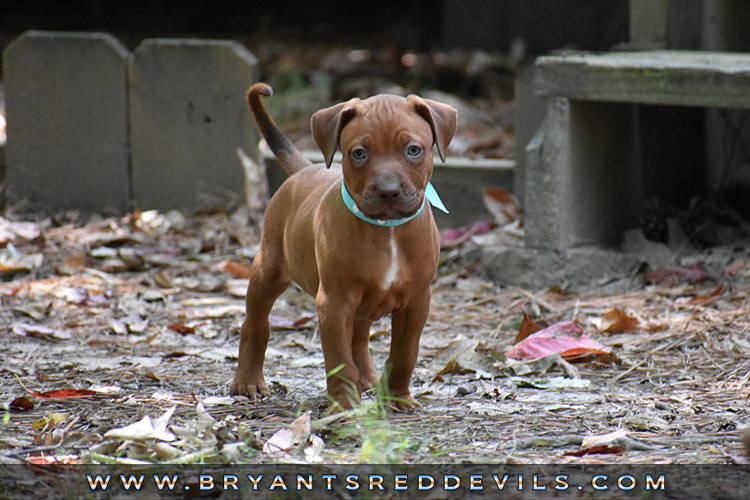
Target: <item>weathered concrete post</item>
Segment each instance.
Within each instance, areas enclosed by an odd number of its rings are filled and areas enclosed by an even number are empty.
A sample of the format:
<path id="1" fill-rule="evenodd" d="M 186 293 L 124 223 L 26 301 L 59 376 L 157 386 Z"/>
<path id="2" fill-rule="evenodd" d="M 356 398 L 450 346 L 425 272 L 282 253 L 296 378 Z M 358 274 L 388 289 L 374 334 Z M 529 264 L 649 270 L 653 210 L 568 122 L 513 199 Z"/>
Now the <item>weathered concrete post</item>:
<path id="1" fill-rule="evenodd" d="M 76 209 L 86 212 L 106 212 L 121 213 L 127 210 L 129 197 L 128 176 L 129 155 L 127 121 L 127 91 L 126 82 L 128 51 L 109 34 L 29 31 L 18 37 L 4 51 L 3 60 L 7 121 L 6 170 L 7 201 L 27 212 L 51 212 L 55 210 Z"/>
<path id="2" fill-rule="evenodd" d="M 244 100 L 244 92 L 258 77 L 258 60 L 238 42 L 173 39 L 150 39 L 144 41 L 134 52 L 130 68 L 130 117 L 134 195 L 136 206 L 142 209 L 181 209 L 192 211 L 209 207 L 232 208 L 241 205 L 243 198 L 243 168 L 235 150 L 239 147 L 252 156 L 257 148 L 258 136 L 252 117 Z"/>

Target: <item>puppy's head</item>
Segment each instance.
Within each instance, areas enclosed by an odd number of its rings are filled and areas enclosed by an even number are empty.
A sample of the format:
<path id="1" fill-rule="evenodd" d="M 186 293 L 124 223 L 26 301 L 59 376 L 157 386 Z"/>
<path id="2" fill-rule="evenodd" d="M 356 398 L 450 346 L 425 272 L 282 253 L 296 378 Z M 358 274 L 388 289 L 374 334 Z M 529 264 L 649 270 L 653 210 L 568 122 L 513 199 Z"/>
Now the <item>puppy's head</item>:
<path id="1" fill-rule="evenodd" d="M 432 148 L 435 147 L 441 160 L 445 161 L 445 152 L 457 128 L 457 111 L 445 104 L 411 95 L 407 98 L 390 95 L 378 95 L 365 100 L 354 99 L 317 112 L 313 116 L 311 122 L 313 135 L 325 158 L 326 165 L 330 167 L 337 148 L 342 151 L 343 173 L 347 188 L 359 207 L 366 216 L 381 220 L 399 219 L 415 214 L 422 204 L 425 190 L 432 174 L 433 164 Z"/>

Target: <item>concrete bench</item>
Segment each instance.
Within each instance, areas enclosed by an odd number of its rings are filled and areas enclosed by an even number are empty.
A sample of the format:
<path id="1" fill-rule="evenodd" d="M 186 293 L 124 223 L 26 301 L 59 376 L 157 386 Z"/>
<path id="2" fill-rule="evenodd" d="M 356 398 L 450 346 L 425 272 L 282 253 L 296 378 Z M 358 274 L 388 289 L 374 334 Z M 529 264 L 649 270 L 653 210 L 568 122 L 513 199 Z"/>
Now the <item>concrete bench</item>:
<path id="1" fill-rule="evenodd" d="M 537 60 L 533 85 L 536 93 L 547 98 L 547 114 L 544 123 L 525 149 L 526 161 L 524 204 L 527 247 L 560 250 L 586 246 L 617 247 L 626 228 L 637 226 L 645 197 L 663 194 L 670 189 L 685 189 L 694 193 L 712 190 L 726 161 L 704 161 L 712 154 L 710 142 L 713 129 L 703 108 L 750 108 L 750 54 L 674 51 L 649 51 L 597 54 L 575 53 L 542 57 Z M 701 157 L 700 167 L 689 169 L 679 165 L 691 157 Z"/>

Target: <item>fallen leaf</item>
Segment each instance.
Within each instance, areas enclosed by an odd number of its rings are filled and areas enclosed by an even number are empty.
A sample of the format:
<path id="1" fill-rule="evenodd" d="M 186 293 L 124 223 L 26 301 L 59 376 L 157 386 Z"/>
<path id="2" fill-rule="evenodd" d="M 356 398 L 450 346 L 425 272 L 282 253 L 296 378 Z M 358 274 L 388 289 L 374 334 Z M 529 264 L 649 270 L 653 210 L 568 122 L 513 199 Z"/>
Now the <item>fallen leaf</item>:
<path id="1" fill-rule="evenodd" d="M 230 396 L 209 396 L 202 400 L 202 404 L 205 406 L 230 405 L 235 404 L 235 399 Z"/>
<path id="2" fill-rule="evenodd" d="M 484 234 L 488 232 L 496 226 L 495 221 L 480 221 L 459 228 L 445 230 L 441 232 L 441 248 L 451 248 L 456 247 L 467 241 L 471 236 L 476 235 Z"/>
<path id="3" fill-rule="evenodd" d="M 229 273 L 233 278 L 240 279 L 250 279 L 250 274 L 251 266 L 245 262 L 239 262 L 228 260 L 222 263 L 219 267 L 221 271 Z"/>
<path id="4" fill-rule="evenodd" d="M 601 323 L 601 330 L 606 333 L 620 333 L 638 330 L 639 324 L 638 319 L 627 314 L 618 308 L 614 308 L 604 314 Z"/>
<path id="5" fill-rule="evenodd" d="M 499 370 L 495 365 L 498 355 L 502 358 L 502 352 L 488 351 L 480 347 L 480 341 L 472 339 L 461 339 L 452 342 L 437 351 L 429 367 L 435 374 L 458 373 L 476 373 L 478 377 L 487 377 L 491 378 L 492 374 L 498 374 Z"/>
<path id="6" fill-rule="evenodd" d="M 505 189 L 498 187 L 486 187 L 483 191 L 483 198 L 484 204 L 487 209 L 493 216 L 496 223 L 500 225 L 504 225 L 519 219 L 521 215 L 521 210 L 520 205 L 515 196 Z"/>
<path id="7" fill-rule="evenodd" d="M 600 445 L 583 449 L 573 452 L 568 452 L 563 455 L 568 456 L 574 456 L 581 457 L 586 455 L 599 454 L 611 454 L 622 455 L 627 449 L 623 446 Z"/>
<path id="8" fill-rule="evenodd" d="M 70 413 L 48 413 L 47 416 L 40 419 L 34 420 L 32 423 L 32 429 L 35 430 L 48 429 L 52 429 L 59 423 L 64 421 L 70 417 Z"/>
<path id="9" fill-rule="evenodd" d="M 725 288 L 723 284 L 706 296 L 702 296 L 698 295 L 690 299 L 689 303 L 692 304 L 704 306 L 714 304 L 723 293 Z"/>
<path id="10" fill-rule="evenodd" d="M 679 282 L 698 283 L 711 277 L 698 263 L 688 266 L 675 266 L 664 269 L 651 271 L 645 273 L 644 278 L 646 283 L 655 284 L 666 286 L 673 286 Z"/>
<path id="11" fill-rule="evenodd" d="M 41 398 L 61 398 L 80 397 L 84 397 L 97 394 L 97 392 L 93 390 L 85 389 L 79 389 L 65 388 L 56 390 L 48 391 L 42 393 L 36 392 L 30 392 L 33 396 Z"/>
<path id="12" fill-rule="evenodd" d="M 73 275 L 79 272 L 88 265 L 88 257 L 85 251 L 81 250 L 67 255 L 56 269 L 56 273 L 63 275 Z"/>
<path id="13" fill-rule="evenodd" d="M 507 357 L 521 359 L 538 359 L 558 352 L 567 361 L 580 360 L 583 356 L 602 355 L 607 355 L 611 354 L 611 348 L 605 346 L 585 335 L 582 335 L 582 328 L 574 322 L 568 321 L 554 324 L 529 336 L 514 347 L 505 353 Z M 581 334 L 578 339 L 570 334 Z"/>
<path id="14" fill-rule="evenodd" d="M 311 433 L 311 412 L 307 411 L 291 423 L 289 428 L 281 429 L 274 434 L 263 446 L 263 451 L 269 454 L 276 455 L 287 455 L 289 451 L 305 442 Z"/>
<path id="15" fill-rule="evenodd" d="M 30 456 L 26 457 L 27 461 L 37 465 L 51 466 L 60 465 L 73 465 L 82 463 L 76 455 L 62 455 L 58 456 L 48 455 L 41 455 L 39 456 Z"/>
<path id="16" fill-rule="evenodd" d="M 162 441 L 172 441 L 176 439 L 175 435 L 166 429 L 168 422 L 177 407 L 172 406 L 164 414 L 152 421 L 148 415 L 139 421 L 124 427 L 109 430 L 104 435 L 105 438 L 140 440 L 156 439 Z"/>
<path id="17" fill-rule="evenodd" d="M 303 316 L 296 320 L 275 316 L 269 317 L 269 321 L 272 328 L 279 329 L 295 329 L 314 319 L 315 316 L 309 315 L 311 316 Z"/>
<path id="18" fill-rule="evenodd" d="M 38 238 L 41 234 L 41 232 L 39 224 L 31 222 L 16 222 L 10 221 L 4 218 L 0 217 L 0 246 L 4 246 L 11 242 L 18 240 L 18 239 L 31 240 Z"/>
<path id="19" fill-rule="evenodd" d="M 9 407 L 11 410 L 20 411 L 28 411 L 33 409 L 34 407 L 33 403 L 27 398 L 24 396 L 16 398 L 10 402 Z"/>
<path id="20" fill-rule="evenodd" d="M 585 436 L 582 442 L 582 448 L 587 448 L 609 444 L 613 442 L 627 437 L 627 429 L 621 428 L 617 430 L 606 434 L 593 436 Z"/>
<path id="21" fill-rule="evenodd" d="M 522 322 L 518 333 L 513 342 L 515 344 L 525 339 L 530 335 L 539 331 L 543 329 L 543 327 L 535 322 L 524 312 Z"/>
<path id="22" fill-rule="evenodd" d="M 168 326 L 169 329 L 177 332 L 183 335 L 191 334 L 195 334 L 195 327 L 186 325 L 181 323 L 173 323 Z"/>

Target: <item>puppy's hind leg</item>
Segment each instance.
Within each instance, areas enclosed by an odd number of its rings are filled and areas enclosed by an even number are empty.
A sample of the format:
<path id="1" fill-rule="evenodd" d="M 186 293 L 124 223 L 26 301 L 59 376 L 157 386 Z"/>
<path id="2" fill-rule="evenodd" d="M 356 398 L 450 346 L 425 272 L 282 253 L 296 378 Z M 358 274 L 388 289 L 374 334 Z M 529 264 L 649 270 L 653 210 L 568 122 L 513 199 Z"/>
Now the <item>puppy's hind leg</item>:
<path id="1" fill-rule="evenodd" d="M 230 387 L 230 395 L 245 395 L 253 399 L 271 394 L 270 393 L 263 377 L 263 367 L 267 345 L 270 335 L 269 315 L 274 302 L 288 287 L 290 280 L 286 271 L 281 264 L 272 264 L 279 259 L 264 259 L 262 249 L 253 261 L 248 289 L 246 296 L 246 317 L 241 329 L 238 367 L 233 381 Z"/>

